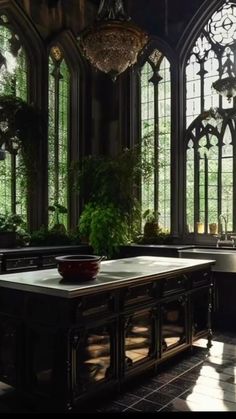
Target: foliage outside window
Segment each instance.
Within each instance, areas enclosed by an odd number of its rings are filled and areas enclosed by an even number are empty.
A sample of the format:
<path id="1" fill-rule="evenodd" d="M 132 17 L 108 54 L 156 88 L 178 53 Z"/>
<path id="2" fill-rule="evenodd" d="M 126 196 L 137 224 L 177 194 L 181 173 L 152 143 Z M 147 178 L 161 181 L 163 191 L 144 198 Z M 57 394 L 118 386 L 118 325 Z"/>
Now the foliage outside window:
<path id="1" fill-rule="evenodd" d="M 236 200 L 236 179 L 235 175 L 236 153 L 235 99 L 230 101 L 225 97 L 220 96 L 212 87 L 212 83 L 229 75 L 235 76 L 236 40 L 236 3 L 232 2 L 227 2 L 216 11 L 209 20 L 196 41 L 190 53 L 186 68 L 186 135 L 185 139 L 186 155 L 186 232 L 197 232 L 197 223 L 201 221 L 205 234 L 210 232 L 209 225 L 213 223 L 218 224 L 219 214 L 224 214 L 228 220 L 228 230 L 233 231 L 236 227 L 236 209 L 233 204 Z"/>
<path id="2" fill-rule="evenodd" d="M 67 209 L 68 205 L 68 143 L 69 121 L 69 102 L 70 74 L 62 52 L 60 48 L 56 46 L 51 49 L 51 53 L 49 59 L 49 107 L 48 160 L 48 174 L 49 182 L 48 186 L 49 190 L 49 206 L 60 205 Z M 61 221 L 67 228 L 68 219 L 67 212 L 61 215 Z M 53 216 L 52 212 L 49 212 L 49 226 L 53 224 Z"/>
<path id="3" fill-rule="evenodd" d="M 143 155 L 146 160 L 155 161 L 154 169 L 149 181 L 142 179 L 142 191 L 141 196 L 142 208 L 142 212 L 149 210 L 159 214 L 158 219 L 160 228 L 164 231 L 170 231 L 171 225 L 171 94 L 170 65 L 169 61 L 156 48 L 148 58 L 141 71 L 141 135 L 143 151 Z"/>
<path id="4" fill-rule="evenodd" d="M 27 83 L 28 77 L 27 58 L 23 47 L 18 36 L 12 28 L 7 16 L 1 14 L 0 19 L 0 95 L 3 96 L 9 95 L 18 97 L 26 101 L 27 99 Z M 10 154 L 7 150 L 5 153 L 5 159 L 0 161 L 0 214 L 18 213 L 25 221 L 27 218 L 27 187 L 23 160 L 20 149 L 18 153 Z"/>

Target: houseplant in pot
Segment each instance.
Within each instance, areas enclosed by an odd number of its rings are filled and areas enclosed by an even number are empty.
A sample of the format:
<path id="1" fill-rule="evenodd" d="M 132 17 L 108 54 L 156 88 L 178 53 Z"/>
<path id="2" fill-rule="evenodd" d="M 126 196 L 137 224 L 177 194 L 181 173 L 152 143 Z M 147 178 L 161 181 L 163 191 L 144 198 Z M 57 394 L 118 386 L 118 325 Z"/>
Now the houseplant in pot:
<path id="1" fill-rule="evenodd" d="M 120 245 L 128 243 L 129 237 L 129 231 L 126 218 L 121 214 L 120 210 L 111 203 L 106 205 L 95 203 L 88 203 L 84 208 L 79 221 L 79 230 L 82 237 L 87 238 L 88 243 L 92 246 L 94 253 L 98 255 L 103 255 L 111 258 L 118 253 Z"/>
<path id="2" fill-rule="evenodd" d="M 145 162 L 141 159 L 140 146 L 137 146 L 130 149 L 125 149 L 114 156 L 86 156 L 80 163 L 78 171 L 78 186 L 80 194 L 84 201 L 84 207 L 79 220 L 79 230 L 82 237 L 87 237 L 88 242 L 94 247 L 95 252 L 109 257 L 113 257 L 117 255 L 119 250 L 119 246 L 130 243 L 136 236 L 140 234 L 141 226 L 140 219 L 141 219 L 139 202 L 138 197 L 139 193 L 140 177 L 144 176 L 148 177 L 152 172 L 153 168 L 151 162 Z"/>
<path id="3" fill-rule="evenodd" d="M 143 214 L 143 219 L 145 220 L 144 229 L 144 237 L 147 238 L 152 238 L 157 236 L 160 231 L 158 217 L 161 214 L 158 212 L 153 210 L 147 209 Z"/>
<path id="4" fill-rule="evenodd" d="M 159 225 L 159 219 L 160 213 L 156 211 L 149 209 L 147 209 L 143 214 L 144 223 L 143 230 L 143 234 L 142 234 L 136 239 L 137 244 L 168 244 L 172 242 L 172 237 L 169 231 L 162 229 Z"/>
<path id="5" fill-rule="evenodd" d="M 67 233 L 66 230 L 66 228 L 63 222 L 63 215 L 66 214 L 67 214 L 67 208 L 58 203 L 54 203 L 54 204 L 49 206 L 48 209 L 48 210 L 54 214 L 53 219 L 53 225 L 51 229 L 52 232 L 58 233 L 64 235 Z"/>
<path id="6" fill-rule="evenodd" d="M 16 214 L 12 214 L 6 215 L 0 214 L 0 248 L 5 248 L 14 247 L 17 245 L 23 245 L 28 244 L 30 239 L 30 235 L 26 232 L 25 228 L 25 223 L 23 219 L 20 215 Z"/>

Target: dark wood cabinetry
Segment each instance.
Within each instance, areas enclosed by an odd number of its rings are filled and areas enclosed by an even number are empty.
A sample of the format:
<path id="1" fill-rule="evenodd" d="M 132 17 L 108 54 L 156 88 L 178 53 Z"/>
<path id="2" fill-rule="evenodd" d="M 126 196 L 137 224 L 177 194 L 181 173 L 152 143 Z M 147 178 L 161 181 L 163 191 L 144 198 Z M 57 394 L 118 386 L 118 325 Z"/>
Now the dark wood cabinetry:
<path id="1" fill-rule="evenodd" d="M 86 245 L 78 245 L 76 246 L 63 246 L 35 247 L 31 247 L 8 249 L 0 249 L 0 274 L 11 273 L 31 270 L 40 269 L 44 269 L 56 267 L 55 256 L 74 254 L 91 254 L 92 250 L 90 246 Z"/>
<path id="2" fill-rule="evenodd" d="M 236 273 L 222 272 L 213 272 L 214 288 L 213 313 L 213 322 L 214 326 L 221 330 L 235 332 L 236 328 L 235 322 L 236 314 L 236 306 L 235 302 L 236 290 Z"/>
<path id="3" fill-rule="evenodd" d="M 29 287 L 21 290 L 10 288 L 0 280 L 0 380 L 14 386 L 20 391 L 35 398 L 42 408 L 49 405 L 63 411 L 72 409 L 77 403 L 112 388 L 119 389 L 125 381 L 149 369 L 156 369 L 159 364 L 183 350 L 190 348 L 197 337 L 204 336 L 211 338 L 210 312 L 211 304 L 211 283 L 210 264 L 206 262 L 199 268 L 196 262 L 195 267 L 179 269 L 175 272 L 159 273 L 140 278 L 136 275 L 136 279 L 114 281 L 113 286 L 105 280 L 101 287 L 93 288 L 85 285 L 79 289 L 67 292 L 65 287 L 59 295 L 46 294 L 43 289 L 31 291 Z M 50 270 L 37 272 L 37 276 L 47 281 Z M 26 279 L 34 273 L 27 272 L 20 275 Z M 4 275 L 8 283 L 15 275 Z M 115 272 L 113 260 L 111 264 L 110 275 Z M 136 258 L 131 258 L 136 269 Z"/>

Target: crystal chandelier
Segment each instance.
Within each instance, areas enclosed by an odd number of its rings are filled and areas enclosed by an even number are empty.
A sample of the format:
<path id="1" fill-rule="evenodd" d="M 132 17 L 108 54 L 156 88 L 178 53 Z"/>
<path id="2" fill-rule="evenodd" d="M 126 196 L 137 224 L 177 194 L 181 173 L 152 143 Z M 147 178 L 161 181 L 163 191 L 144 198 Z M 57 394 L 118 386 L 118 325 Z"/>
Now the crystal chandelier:
<path id="1" fill-rule="evenodd" d="M 80 44 L 84 55 L 89 60 L 91 64 L 101 71 L 110 75 L 113 81 L 130 66 L 136 63 L 138 55 L 148 41 L 148 36 L 141 29 L 131 22 L 130 17 L 124 12 L 123 0 L 101 0 L 96 21 L 93 25 L 85 30 L 80 37 Z"/>

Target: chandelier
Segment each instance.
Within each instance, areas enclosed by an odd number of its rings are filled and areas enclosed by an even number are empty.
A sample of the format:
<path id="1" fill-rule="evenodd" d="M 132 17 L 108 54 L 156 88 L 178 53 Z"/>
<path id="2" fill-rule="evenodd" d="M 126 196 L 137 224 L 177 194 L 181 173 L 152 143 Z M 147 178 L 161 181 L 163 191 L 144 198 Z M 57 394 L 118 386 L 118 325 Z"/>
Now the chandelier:
<path id="1" fill-rule="evenodd" d="M 148 36 L 141 29 L 131 22 L 130 17 L 124 12 L 123 0 L 101 0 L 96 21 L 93 25 L 85 30 L 80 37 L 80 44 L 84 55 L 94 67 L 107 74 L 111 77 L 113 81 L 130 66 L 136 63 L 138 55 L 148 41 Z"/>
<path id="2" fill-rule="evenodd" d="M 236 96 L 236 77 L 235 77 L 233 69 L 234 69 L 234 64 L 231 59 L 230 54 L 227 54 L 227 59 L 224 64 L 223 67 L 223 73 L 221 78 L 212 83 L 212 87 L 222 96 L 227 98 L 228 102 L 230 103 L 232 99 Z"/>
<path id="3" fill-rule="evenodd" d="M 230 103 L 232 99 L 232 98 L 236 96 L 236 78 L 232 76 L 228 76 L 230 77 L 227 77 L 219 79 L 212 84 L 213 88 L 221 95 L 225 97 L 227 97 L 228 102 Z"/>

